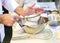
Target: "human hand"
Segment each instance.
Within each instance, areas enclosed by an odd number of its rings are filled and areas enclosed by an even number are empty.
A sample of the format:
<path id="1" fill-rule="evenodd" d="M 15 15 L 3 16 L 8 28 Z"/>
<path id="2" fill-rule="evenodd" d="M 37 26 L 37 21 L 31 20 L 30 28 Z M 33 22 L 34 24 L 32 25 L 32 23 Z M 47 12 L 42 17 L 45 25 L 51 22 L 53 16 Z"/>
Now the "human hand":
<path id="1" fill-rule="evenodd" d="M 23 14 L 22 12 L 22 16 L 25 16 L 30 15 L 34 13 L 35 13 L 35 9 L 33 7 L 36 5 L 34 4 L 30 6 L 29 5 L 26 9 L 25 7 Z"/>
<path id="2" fill-rule="evenodd" d="M 43 13 L 44 11 L 44 9 L 42 8 L 35 8 L 35 13 L 40 13 L 38 12 Z"/>
<path id="3" fill-rule="evenodd" d="M 10 14 L 5 14 L 1 16 L 1 21 L 4 25 L 8 26 L 12 26 L 13 24 L 16 20 L 17 18 L 18 20 L 18 16 L 16 17 L 17 16 L 13 16 Z"/>
<path id="4" fill-rule="evenodd" d="M 33 5 L 27 7 L 27 9 L 26 9 L 28 14 L 39 13 L 39 12 L 42 13 L 44 12 L 44 9 L 42 8 L 35 8 L 33 7 L 37 4 L 34 3 Z"/>
<path id="5" fill-rule="evenodd" d="M 42 8 L 34 8 L 35 4 L 34 4 L 30 6 L 29 5 L 26 9 L 25 7 L 25 11 L 22 15 L 24 16 L 29 15 L 36 13 L 43 13 L 44 11 L 44 9 Z"/>

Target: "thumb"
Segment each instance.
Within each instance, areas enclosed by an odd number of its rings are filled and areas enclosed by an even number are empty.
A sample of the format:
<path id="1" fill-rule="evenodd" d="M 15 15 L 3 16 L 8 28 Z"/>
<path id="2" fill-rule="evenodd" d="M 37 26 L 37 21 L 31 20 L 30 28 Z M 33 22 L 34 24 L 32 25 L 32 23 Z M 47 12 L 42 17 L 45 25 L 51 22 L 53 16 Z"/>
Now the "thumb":
<path id="1" fill-rule="evenodd" d="M 33 8 L 36 4 L 35 2 L 34 4 L 28 7 L 29 8 Z"/>
<path id="2" fill-rule="evenodd" d="M 18 21 L 22 18 L 19 16 L 13 16 L 13 18 L 17 21 Z"/>

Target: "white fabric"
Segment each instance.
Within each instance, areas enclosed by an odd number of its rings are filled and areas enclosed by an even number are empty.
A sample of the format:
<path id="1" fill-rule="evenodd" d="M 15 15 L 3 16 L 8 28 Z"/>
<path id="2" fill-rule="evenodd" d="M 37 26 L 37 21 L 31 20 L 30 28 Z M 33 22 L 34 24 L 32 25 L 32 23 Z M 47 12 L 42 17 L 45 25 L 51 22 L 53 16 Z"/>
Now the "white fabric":
<path id="1" fill-rule="evenodd" d="M 5 35 L 4 32 L 4 25 L 2 24 L 0 24 L 0 42 L 2 42 Z M 3 11 L 2 10 L 2 0 L 0 0 L 0 13 L 1 15 Z"/>
<path id="2" fill-rule="evenodd" d="M 2 24 L 0 24 L 0 34 L 1 40 L 0 41 L 2 42 L 4 38 L 5 34 L 4 33 L 4 25 Z"/>
<path id="3" fill-rule="evenodd" d="M 0 0 L 0 14 L 4 13 L 3 12 L 2 9 L 2 5 L 7 9 L 12 12 L 15 10 L 18 5 L 14 0 Z M 5 35 L 4 30 L 4 25 L 2 24 L 0 24 L 0 40 L 2 43 Z"/>
<path id="4" fill-rule="evenodd" d="M 0 1 L 0 14 L 2 14 L 2 4 L 1 0 Z"/>
<path id="5" fill-rule="evenodd" d="M 24 3 L 24 8 L 26 8 L 26 6 L 30 6 L 36 3 L 38 1 L 36 0 L 25 0 Z"/>
<path id="6" fill-rule="evenodd" d="M 17 8 L 15 7 L 19 6 L 16 2 L 15 0 L 3 0 L 3 2 L 2 2 L 4 7 L 10 11 L 12 12 Z"/>

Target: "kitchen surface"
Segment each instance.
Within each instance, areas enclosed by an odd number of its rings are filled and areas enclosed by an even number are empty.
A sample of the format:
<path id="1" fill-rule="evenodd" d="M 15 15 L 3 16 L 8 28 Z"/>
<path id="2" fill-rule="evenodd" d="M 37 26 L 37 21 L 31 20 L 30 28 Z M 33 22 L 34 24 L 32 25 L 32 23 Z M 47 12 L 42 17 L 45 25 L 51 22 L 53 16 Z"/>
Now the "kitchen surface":
<path id="1" fill-rule="evenodd" d="M 21 29 L 17 29 L 17 28 L 13 29 L 13 36 L 11 41 L 11 43 L 25 43 L 26 42 L 26 43 L 37 43 L 38 42 L 38 43 L 60 43 L 60 33 L 58 29 L 56 29 L 56 31 L 50 27 L 50 29 L 49 29 L 48 25 L 46 26 L 46 29 L 42 31 L 41 33 L 38 33 L 38 34 L 28 34 L 28 33 L 23 32 Z M 18 28 L 21 28 L 18 24 L 17 22 L 16 25 L 19 26 Z M 56 28 L 60 28 L 60 26 Z M 50 30 L 50 29 L 52 29 Z M 53 32 L 52 32 L 53 31 Z"/>

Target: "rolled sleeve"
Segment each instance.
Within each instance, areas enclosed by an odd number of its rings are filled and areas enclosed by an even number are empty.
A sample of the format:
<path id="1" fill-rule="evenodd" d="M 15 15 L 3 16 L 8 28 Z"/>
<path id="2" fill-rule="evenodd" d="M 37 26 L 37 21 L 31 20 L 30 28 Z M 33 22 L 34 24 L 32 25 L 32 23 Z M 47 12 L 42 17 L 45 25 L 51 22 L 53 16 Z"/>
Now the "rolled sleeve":
<path id="1" fill-rule="evenodd" d="M 15 0 L 4 0 L 3 2 L 3 6 L 8 10 L 12 12 L 19 6 L 16 2 Z"/>

